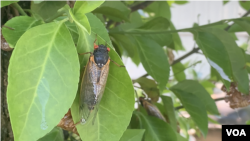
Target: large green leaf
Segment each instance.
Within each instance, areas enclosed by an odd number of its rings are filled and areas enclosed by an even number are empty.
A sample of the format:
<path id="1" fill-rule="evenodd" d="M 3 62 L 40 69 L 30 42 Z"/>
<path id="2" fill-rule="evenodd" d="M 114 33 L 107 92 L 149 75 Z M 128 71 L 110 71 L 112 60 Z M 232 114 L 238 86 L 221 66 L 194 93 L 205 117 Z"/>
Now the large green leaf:
<path id="1" fill-rule="evenodd" d="M 39 141 L 64 141 L 64 135 L 62 129 L 58 127 L 55 127 L 54 129 L 43 137 L 38 140 Z"/>
<path id="2" fill-rule="evenodd" d="M 101 5 L 104 1 L 105 0 L 102 0 L 98 1 L 76 1 L 74 5 L 73 12 L 74 10 L 74 14 L 83 14 L 88 13 L 92 11 Z"/>
<path id="3" fill-rule="evenodd" d="M 166 84 L 168 81 L 170 68 L 169 67 L 168 59 L 161 46 L 152 40 L 148 38 L 138 36 L 137 38 L 136 36 L 137 44 L 137 45 L 141 61 L 145 69 L 148 73 L 150 75 L 157 81 L 161 91 L 164 89 L 165 89 Z"/>
<path id="4" fill-rule="evenodd" d="M 18 2 L 19 1 L 1 1 L 1 8 L 5 6 L 10 5 L 10 4 Z"/>
<path id="5" fill-rule="evenodd" d="M 31 10 L 35 13 L 39 15 L 45 20 L 52 17 L 52 16 L 56 15 L 58 10 L 63 7 L 66 3 L 66 1 L 44 1 L 38 4 L 34 3 L 34 1 L 32 1 L 31 4 Z"/>
<path id="6" fill-rule="evenodd" d="M 244 55 L 240 48 L 237 45 L 231 35 L 227 32 L 223 30 L 216 28 L 203 28 L 194 32 L 196 41 L 199 46 L 203 52 L 211 66 L 214 67 L 221 76 L 224 84 L 225 84 L 228 89 L 232 78 L 238 85 L 238 87 L 240 91 L 246 94 L 248 94 L 249 90 L 249 80 L 248 75 L 246 69 L 244 69 L 245 64 L 245 60 Z"/>
<path id="7" fill-rule="evenodd" d="M 100 140 L 115 141 L 119 140 L 123 133 L 126 129 L 128 125 L 131 118 L 134 107 L 134 91 L 133 87 L 132 82 L 125 68 L 116 66 L 112 61 L 110 64 L 110 68 L 107 82 L 103 96 L 99 106 L 99 109 L 93 126 L 92 121 L 93 117 L 89 117 L 90 120 L 84 125 L 77 125 L 77 129 L 82 139 L 90 141 L 98 141 Z M 107 42 L 108 47 L 111 48 L 109 54 L 111 59 L 118 63 L 122 65 L 122 62 L 120 58 L 114 50 L 110 40 L 106 29 L 99 19 L 92 14 L 87 14 L 92 30 L 92 35 L 85 34 L 87 35 L 82 39 L 91 44 L 85 44 L 84 48 L 91 49 L 93 52 L 93 43 L 97 33 L 97 42 L 100 44 L 104 44 Z M 71 108 L 74 121 L 76 122 L 80 121 L 79 114 L 79 96 L 78 94 Z"/>
<path id="8" fill-rule="evenodd" d="M 37 20 L 34 18 L 26 16 L 18 16 L 13 18 L 6 23 L 5 26 L 13 28 L 13 30 L 5 27 L 2 28 L 2 33 L 4 37 L 8 43 L 10 47 L 14 48 L 16 44 L 19 39 L 23 34 L 25 32 L 29 29 L 40 24 L 42 24 L 42 21 L 38 20 Z"/>
<path id="9" fill-rule="evenodd" d="M 246 9 L 244 10 L 249 10 L 250 8 L 250 1 L 239 1 L 240 4 L 242 8 Z"/>
<path id="10" fill-rule="evenodd" d="M 145 140 L 146 141 L 177 141 L 176 133 L 169 124 L 160 119 L 153 117 L 148 116 L 138 111 L 135 112 L 135 113 L 141 120 L 144 128 L 146 129 L 144 138 Z"/>
<path id="11" fill-rule="evenodd" d="M 172 98 L 167 96 L 161 96 L 162 101 L 164 105 L 164 109 L 165 109 L 167 117 L 168 117 L 168 120 L 170 124 L 174 131 L 177 131 L 177 123 L 174 109 L 173 104 Z"/>
<path id="12" fill-rule="evenodd" d="M 175 89 L 187 92 L 197 96 L 200 100 L 205 106 L 208 112 L 211 112 L 209 113 L 213 114 L 219 115 L 219 113 L 216 105 L 214 101 L 211 97 L 210 95 L 202 85 L 196 81 L 192 80 L 185 80 L 180 82 L 171 88 L 171 89 Z"/>
<path id="13" fill-rule="evenodd" d="M 202 102 L 199 97 L 191 93 L 184 91 L 183 91 L 179 89 L 175 89 L 175 86 L 170 89 L 177 97 L 178 97 L 185 108 L 190 115 L 201 131 L 204 137 L 205 136 L 206 136 L 208 129 L 208 120 L 207 116 L 206 109 L 205 105 Z"/>
<path id="14" fill-rule="evenodd" d="M 143 129 L 127 129 L 123 134 L 120 140 L 121 141 L 141 141 L 144 133 L 146 131 Z"/>
<path id="15" fill-rule="evenodd" d="M 52 22 L 54 23 L 44 24 L 33 28 L 24 33 L 17 43 L 11 58 L 8 75 L 8 86 L 7 95 L 8 109 L 10 114 L 10 118 L 14 135 L 15 141 L 34 141 L 45 135 L 53 129 L 68 110 L 73 103 L 77 90 L 77 86 L 79 79 L 79 64 L 76 50 L 72 39 L 69 32 L 63 22 Z"/>

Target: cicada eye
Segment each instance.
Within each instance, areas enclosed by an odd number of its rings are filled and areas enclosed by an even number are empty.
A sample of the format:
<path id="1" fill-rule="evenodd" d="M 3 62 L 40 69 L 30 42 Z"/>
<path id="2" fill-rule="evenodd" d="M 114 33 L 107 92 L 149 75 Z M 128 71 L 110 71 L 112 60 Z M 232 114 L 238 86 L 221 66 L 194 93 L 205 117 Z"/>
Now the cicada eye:
<path id="1" fill-rule="evenodd" d="M 107 48 L 108 53 L 110 50 L 110 48 Z"/>
<path id="2" fill-rule="evenodd" d="M 99 46 L 98 45 L 94 45 L 94 49 L 97 49 Z"/>

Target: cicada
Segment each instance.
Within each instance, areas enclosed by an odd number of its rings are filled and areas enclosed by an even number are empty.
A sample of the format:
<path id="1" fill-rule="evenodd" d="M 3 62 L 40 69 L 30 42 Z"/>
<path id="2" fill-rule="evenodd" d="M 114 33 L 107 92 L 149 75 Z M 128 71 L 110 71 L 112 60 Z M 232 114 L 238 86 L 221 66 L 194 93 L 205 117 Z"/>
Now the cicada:
<path id="1" fill-rule="evenodd" d="M 85 69 L 81 83 L 80 91 L 79 106 L 79 113 L 81 120 L 79 121 L 83 124 L 86 123 L 86 122 L 90 116 L 91 113 L 95 110 L 93 119 L 92 124 L 94 124 L 94 122 L 96 115 L 98 111 L 98 107 L 104 92 L 108 76 L 109 71 L 109 67 L 110 61 L 114 62 L 117 66 L 122 67 L 124 67 L 111 60 L 108 54 L 110 50 L 111 49 L 107 47 L 107 45 L 100 44 L 102 45 L 97 45 L 95 44 L 96 40 L 94 42 L 94 51 L 92 54 L 91 52 L 83 53 L 84 54 L 90 53 L 91 54 L 88 61 L 87 66 L 86 64 Z"/>
<path id="2" fill-rule="evenodd" d="M 140 97 L 139 100 L 141 104 L 146 110 L 148 114 L 148 115 L 156 117 L 166 122 L 166 121 L 165 117 L 164 117 L 156 106 L 152 104 L 151 103 L 149 100 L 144 98 L 145 97 Z"/>

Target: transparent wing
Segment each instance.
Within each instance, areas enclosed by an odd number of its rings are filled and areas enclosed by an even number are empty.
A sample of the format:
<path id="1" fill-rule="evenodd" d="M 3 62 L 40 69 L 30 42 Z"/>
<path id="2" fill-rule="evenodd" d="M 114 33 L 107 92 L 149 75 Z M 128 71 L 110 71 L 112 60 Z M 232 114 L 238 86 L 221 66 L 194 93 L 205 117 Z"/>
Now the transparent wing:
<path id="1" fill-rule="evenodd" d="M 107 78 L 109 69 L 109 60 L 108 63 L 106 65 L 101 68 L 100 68 L 95 64 L 93 55 L 91 55 L 88 63 L 85 69 L 81 84 L 80 96 L 79 107 L 79 112 L 82 124 L 83 123 L 85 123 L 88 119 L 93 110 L 95 110 L 95 116 L 96 114 L 98 110 L 99 109 L 95 108 L 99 103 L 102 97 L 104 91 Z"/>

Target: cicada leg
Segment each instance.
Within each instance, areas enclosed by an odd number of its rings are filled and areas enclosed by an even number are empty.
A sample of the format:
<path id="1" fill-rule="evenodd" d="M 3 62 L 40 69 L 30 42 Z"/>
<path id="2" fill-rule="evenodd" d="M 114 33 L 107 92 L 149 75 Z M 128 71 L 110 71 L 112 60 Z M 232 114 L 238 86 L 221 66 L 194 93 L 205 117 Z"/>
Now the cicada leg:
<path id="1" fill-rule="evenodd" d="M 119 67 L 126 67 L 124 65 L 120 65 L 114 61 L 110 59 L 109 60 L 111 61 L 116 65 Z"/>

